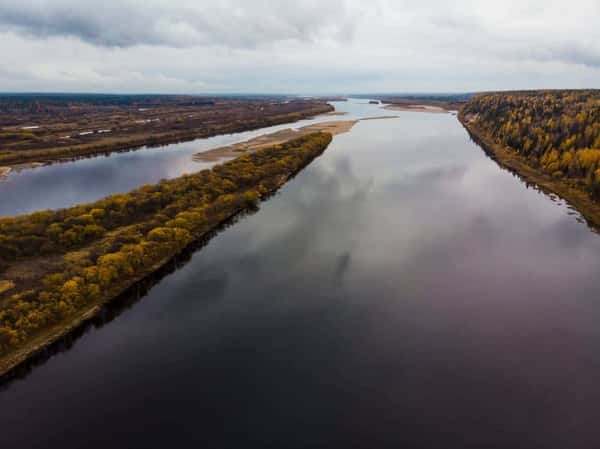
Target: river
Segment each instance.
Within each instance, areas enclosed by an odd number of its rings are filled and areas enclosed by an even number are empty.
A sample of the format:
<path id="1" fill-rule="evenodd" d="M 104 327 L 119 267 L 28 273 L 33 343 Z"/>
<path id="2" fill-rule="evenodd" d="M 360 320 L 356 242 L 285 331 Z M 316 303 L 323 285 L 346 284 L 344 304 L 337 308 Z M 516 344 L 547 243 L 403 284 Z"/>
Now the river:
<path id="1" fill-rule="evenodd" d="M 319 122 L 335 120 L 347 120 L 388 115 L 394 115 L 394 111 L 387 111 L 376 105 L 365 104 L 365 99 L 346 102 L 332 102 L 338 112 L 346 115 L 323 115 L 289 124 L 284 124 L 250 131 L 198 139 L 187 142 L 151 147 L 143 147 L 139 149 L 85 158 L 29 169 L 11 171 L 8 176 L 0 177 L 0 197 L 11 199 L 0 202 L 0 217 L 22 214 L 45 209 L 55 209 L 94 201 L 114 193 L 127 192 L 141 185 L 155 183 L 162 179 L 168 179 L 212 167 L 216 162 L 195 162 L 192 158 L 196 153 L 248 140 L 257 136 L 289 128 L 297 128 Z"/>
<path id="2" fill-rule="evenodd" d="M 452 114 L 394 112 L 400 118 L 359 122 L 350 133 L 337 136 L 326 152 L 253 213 L 217 234 L 210 242 L 105 323 L 88 329 L 69 346 L 0 391 L 0 448 L 240 447 L 347 448 L 600 448 L 597 420 L 600 416 L 600 275 L 600 240 L 563 202 L 536 191 L 486 157 Z M 105 158 L 96 158 L 24 172 L 18 176 L 42 177 L 45 170 L 84 170 L 80 178 L 71 174 L 72 201 L 88 197 L 85 187 L 102 179 L 92 195 L 107 189 Z M 166 160 L 166 150 L 151 149 L 117 155 L 111 165 L 121 183 L 137 169 L 120 169 L 120 161 L 145 167 L 145 159 Z M 153 162 L 152 177 L 187 171 L 192 147 L 182 143 L 169 158 L 169 169 Z M 346 104 L 357 115 L 372 115 L 376 105 Z"/>

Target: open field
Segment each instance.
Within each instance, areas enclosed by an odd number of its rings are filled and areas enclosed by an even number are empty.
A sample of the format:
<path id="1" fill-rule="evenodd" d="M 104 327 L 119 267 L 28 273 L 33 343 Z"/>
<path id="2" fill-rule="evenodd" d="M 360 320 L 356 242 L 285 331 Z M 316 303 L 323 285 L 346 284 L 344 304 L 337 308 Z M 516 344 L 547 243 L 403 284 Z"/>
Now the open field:
<path id="1" fill-rule="evenodd" d="M 150 145 L 164 144 L 221 134 L 236 132 L 295 121 L 316 115 L 333 111 L 333 107 L 321 100 L 275 99 L 227 99 L 184 96 L 74 96 L 61 97 L 47 96 L 0 97 L 0 166 L 5 167 L 20 163 L 47 162 Z"/>

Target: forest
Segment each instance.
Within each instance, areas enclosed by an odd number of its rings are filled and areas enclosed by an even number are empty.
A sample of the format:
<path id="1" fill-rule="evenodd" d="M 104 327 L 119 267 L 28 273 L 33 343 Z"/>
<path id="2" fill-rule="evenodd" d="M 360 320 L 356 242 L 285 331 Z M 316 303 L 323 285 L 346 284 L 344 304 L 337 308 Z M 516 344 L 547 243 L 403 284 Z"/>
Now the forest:
<path id="1" fill-rule="evenodd" d="M 479 94 L 469 101 L 461 112 L 461 117 L 468 127 L 474 126 L 495 143 L 522 157 L 528 165 L 549 175 L 556 179 L 570 182 L 587 191 L 596 200 L 600 199 L 600 90 L 558 90 L 554 91 L 529 91 Z"/>
<path id="2" fill-rule="evenodd" d="M 114 195 L 92 203 L 59 210 L 37 212 L 27 215 L 0 219 L 0 355 L 22 346 L 41 330 L 73 319 L 92 306 L 111 299 L 137 280 L 151 273 L 195 240 L 242 210 L 256 207 L 259 199 L 274 192 L 287 180 L 324 151 L 333 137 L 327 133 L 314 133 L 288 142 L 248 153 L 207 170 L 151 185 L 146 185 L 125 194 Z"/>

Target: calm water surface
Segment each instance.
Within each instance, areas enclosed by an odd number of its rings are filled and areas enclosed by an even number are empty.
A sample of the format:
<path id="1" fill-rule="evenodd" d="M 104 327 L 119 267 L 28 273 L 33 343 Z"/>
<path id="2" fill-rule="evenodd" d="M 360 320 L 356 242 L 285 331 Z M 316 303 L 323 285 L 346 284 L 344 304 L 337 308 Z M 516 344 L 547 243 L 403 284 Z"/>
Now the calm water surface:
<path id="1" fill-rule="evenodd" d="M 162 179 L 168 179 L 214 166 L 216 162 L 195 162 L 192 158 L 196 153 L 247 140 L 262 134 L 269 133 L 292 127 L 296 128 L 319 122 L 335 120 L 344 120 L 386 115 L 395 115 L 395 111 L 387 111 L 376 105 L 365 104 L 365 100 L 355 100 L 347 102 L 332 102 L 337 111 L 347 113 L 343 116 L 323 115 L 289 124 L 279 125 L 246 132 L 217 136 L 181 143 L 150 148 L 146 147 L 134 151 L 115 153 L 37 168 L 11 172 L 8 176 L 0 179 L 0 198 L 8 198 L 0 203 L 0 216 L 7 216 L 28 213 L 36 210 L 61 208 L 93 201 L 115 193 L 127 192 L 141 185 L 155 183 Z"/>
<path id="2" fill-rule="evenodd" d="M 157 284 L 146 296 L 106 325 L 86 332 L 70 350 L 57 354 L 0 393 L 0 448 L 290 447 L 295 448 L 600 448 L 600 297 L 600 238 L 569 214 L 567 206 L 533 190 L 486 158 L 452 115 L 401 113 L 397 119 L 360 122 L 350 133 L 336 137 L 329 149 L 260 209 L 219 234 L 191 260 Z"/>

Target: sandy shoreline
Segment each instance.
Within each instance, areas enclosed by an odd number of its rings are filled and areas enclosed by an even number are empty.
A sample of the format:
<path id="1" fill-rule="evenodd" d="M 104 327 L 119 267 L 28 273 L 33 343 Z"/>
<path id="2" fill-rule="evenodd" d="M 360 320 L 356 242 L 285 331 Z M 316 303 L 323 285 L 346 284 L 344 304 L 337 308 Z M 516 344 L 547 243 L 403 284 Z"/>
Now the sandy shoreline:
<path id="1" fill-rule="evenodd" d="M 323 122 L 307 126 L 297 129 L 288 128 L 277 132 L 256 137 L 250 140 L 223 147 L 218 148 L 195 154 L 192 160 L 204 162 L 211 162 L 226 158 L 236 157 L 247 152 L 253 152 L 259 149 L 274 145 L 282 144 L 290 140 L 317 132 L 324 132 L 332 134 L 333 136 L 347 132 L 359 121 L 357 120 L 350 120 L 346 121 L 339 121 Z"/>
<path id="2" fill-rule="evenodd" d="M 0 166 L 0 178 L 3 177 L 7 176 L 10 172 L 11 171 L 11 167 L 4 166 Z"/>
<path id="3" fill-rule="evenodd" d="M 401 105 L 391 104 L 383 107 L 383 109 L 397 111 L 421 112 L 430 113 L 448 113 L 449 111 L 443 108 L 435 106 L 421 105 L 406 105 L 408 106 Z"/>
<path id="4" fill-rule="evenodd" d="M 348 132 L 352 129 L 354 125 L 360 121 L 371 120 L 397 118 L 399 116 L 385 116 L 381 117 L 371 117 L 354 120 L 336 121 L 322 122 L 310 125 L 297 129 L 288 128 L 274 133 L 262 135 L 246 141 L 223 147 L 221 147 L 195 154 L 193 160 L 199 162 L 212 162 L 227 158 L 233 158 L 247 152 L 252 152 L 262 148 L 274 145 L 282 144 L 292 139 L 317 132 L 324 132 L 329 133 L 334 136 Z"/>

